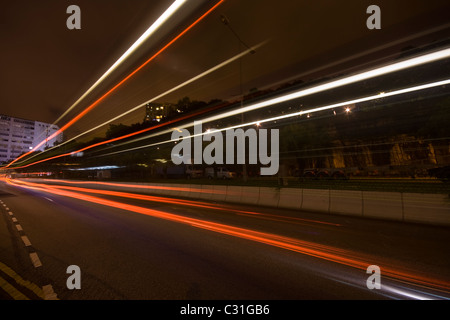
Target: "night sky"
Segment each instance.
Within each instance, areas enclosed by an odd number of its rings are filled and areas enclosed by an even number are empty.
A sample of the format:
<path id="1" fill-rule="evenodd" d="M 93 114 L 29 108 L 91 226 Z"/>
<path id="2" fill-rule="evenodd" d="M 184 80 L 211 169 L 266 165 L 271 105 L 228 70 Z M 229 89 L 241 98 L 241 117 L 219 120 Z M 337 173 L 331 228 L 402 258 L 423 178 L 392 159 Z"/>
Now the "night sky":
<path id="1" fill-rule="evenodd" d="M 232 33 L 219 19 L 222 14 L 227 16 L 233 28 L 249 46 L 268 41 L 253 54 L 242 59 L 242 77 L 244 93 L 253 88 L 264 88 L 299 78 L 307 81 L 325 75 L 366 67 L 387 55 L 394 55 L 407 46 L 421 46 L 449 35 L 449 29 L 399 44 L 389 49 L 345 62 L 346 57 L 355 55 L 445 24 L 450 7 L 447 0 L 349 1 L 227 0 L 203 21 L 176 42 L 161 55 L 68 131 L 69 136 L 90 128 L 163 92 L 237 54 L 242 47 Z M 4 2 L 0 12 L 1 66 L 0 113 L 18 117 L 52 123 L 84 93 L 153 22 L 173 2 L 162 0 L 77 0 L 73 1 L 53 0 L 25 0 Z M 197 18 L 217 1 L 189 0 L 184 10 L 132 57 L 99 88 L 57 125 L 62 125 L 85 108 Z M 239 94 L 240 68 L 237 62 L 164 98 L 164 101 L 174 102 L 183 97 L 207 101 L 215 98 L 232 99 Z M 81 30 L 66 29 L 66 7 L 76 3 L 81 9 Z M 367 15 L 366 8 L 372 4 L 380 5 L 382 30 L 367 30 L 366 25 Z M 142 121 L 144 114 L 143 110 L 123 120 L 130 123 Z"/>

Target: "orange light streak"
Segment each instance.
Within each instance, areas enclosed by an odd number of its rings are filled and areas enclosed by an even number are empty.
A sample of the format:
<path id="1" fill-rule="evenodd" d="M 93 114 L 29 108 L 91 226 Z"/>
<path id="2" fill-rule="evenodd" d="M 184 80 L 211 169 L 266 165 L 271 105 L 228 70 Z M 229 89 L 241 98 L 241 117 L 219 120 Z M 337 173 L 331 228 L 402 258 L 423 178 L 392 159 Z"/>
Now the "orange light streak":
<path id="1" fill-rule="evenodd" d="M 51 187 L 44 188 L 33 186 L 27 186 L 21 185 L 7 178 L 8 183 L 17 186 L 46 192 L 98 204 L 116 208 L 149 216 L 192 226 L 198 228 L 232 236 L 288 250 L 313 257 L 366 271 L 367 267 L 372 264 L 371 261 L 380 261 L 379 257 L 374 258 L 366 255 L 348 250 L 287 237 L 223 224 L 178 215 L 162 211 L 127 204 L 73 192 L 58 189 Z M 386 263 L 382 268 L 384 277 L 388 277 L 412 284 L 419 285 L 423 287 L 442 290 L 449 294 L 450 291 L 450 282 L 446 281 L 439 281 L 435 279 L 406 271 L 398 270 Z"/>
<path id="2" fill-rule="evenodd" d="M 206 113 L 223 106 L 222 104 L 209 108 L 205 110 L 198 111 L 188 115 L 183 116 L 173 120 L 163 123 L 135 132 L 129 134 L 91 145 L 78 150 L 48 158 L 30 163 L 30 164 L 22 166 L 14 167 L 11 169 L 19 169 L 24 168 L 40 163 L 70 155 L 78 153 L 99 146 L 131 137 L 137 135 L 144 133 L 148 131 L 155 130 L 163 126 L 168 126 L 174 123 L 187 119 L 194 117 L 201 114 Z M 7 167 L 10 165 L 21 157 L 20 157 L 5 167 Z M 22 155 L 25 156 L 26 154 Z"/>
<path id="3" fill-rule="evenodd" d="M 115 191 L 103 190 L 82 188 L 76 187 L 47 185 L 43 187 L 47 187 L 51 189 L 68 190 L 76 191 L 80 192 L 100 194 L 104 195 L 120 197 L 148 201 L 169 203 L 173 204 L 186 205 L 205 208 L 212 209 L 222 209 L 218 206 L 212 205 L 202 202 L 163 197 L 130 193 Z M 42 186 L 38 184 L 34 184 L 26 182 L 25 185 L 34 186 Z M 240 212 L 240 210 L 236 210 Z"/>
<path id="4" fill-rule="evenodd" d="M 32 183 L 21 180 L 20 181 L 16 180 L 18 183 L 22 183 L 26 185 L 33 186 L 53 187 L 53 188 L 77 191 L 81 192 L 101 194 L 120 197 L 131 198 L 141 200 L 160 202 L 201 207 L 211 209 L 231 211 L 241 215 L 256 217 L 260 219 L 272 220 L 282 222 L 308 223 L 321 224 L 333 226 L 341 226 L 340 224 L 308 219 L 268 214 L 258 212 L 241 210 L 234 209 L 229 207 L 225 208 L 221 206 L 199 201 L 178 199 L 158 196 L 145 195 L 115 191 L 92 189 L 81 187 L 74 187 L 54 185 L 45 185 L 38 183 Z M 146 186 L 130 184 L 121 184 L 93 181 L 81 182 L 81 183 L 69 180 L 51 179 L 41 179 L 44 181 L 77 184 L 90 184 L 123 187 L 150 189 L 157 189 L 179 191 L 185 192 L 222 193 L 225 193 L 219 190 L 207 190 L 178 187 Z"/>
<path id="5" fill-rule="evenodd" d="M 63 132 L 84 116 L 109 96 L 113 92 L 148 64 L 152 61 L 175 42 L 190 30 L 201 21 L 221 4 L 226 0 L 220 0 L 211 8 L 185 29 L 151 57 L 123 79 L 107 92 L 88 107 L 80 113 L 58 130 L 50 136 L 41 142 L 30 151 L 10 162 L 6 167 L 8 167 L 15 162 L 20 159 L 33 152 L 45 143 L 50 140 L 57 136 Z"/>
<path id="6" fill-rule="evenodd" d="M 76 181 L 57 179 L 42 179 L 42 181 L 55 182 L 61 183 L 76 184 L 89 184 L 100 185 L 120 187 L 137 188 L 144 189 L 167 190 L 181 191 L 190 192 L 192 191 L 198 193 L 206 193 L 225 194 L 226 192 L 219 190 L 206 190 L 195 188 L 189 188 L 177 187 L 169 186 L 171 187 L 161 186 L 149 186 L 134 184 L 127 184 L 106 182 L 94 181 Z"/>

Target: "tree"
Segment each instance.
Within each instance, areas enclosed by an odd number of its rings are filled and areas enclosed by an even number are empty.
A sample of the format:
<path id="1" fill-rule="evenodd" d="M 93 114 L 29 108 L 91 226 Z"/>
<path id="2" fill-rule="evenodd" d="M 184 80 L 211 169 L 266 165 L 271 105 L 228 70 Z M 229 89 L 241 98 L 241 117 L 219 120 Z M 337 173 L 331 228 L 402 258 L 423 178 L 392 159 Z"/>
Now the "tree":
<path id="1" fill-rule="evenodd" d="M 109 128 L 106 133 L 106 138 L 109 139 L 115 138 L 125 134 L 129 133 L 130 127 L 121 123 L 117 125 L 113 124 L 109 124 Z"/>

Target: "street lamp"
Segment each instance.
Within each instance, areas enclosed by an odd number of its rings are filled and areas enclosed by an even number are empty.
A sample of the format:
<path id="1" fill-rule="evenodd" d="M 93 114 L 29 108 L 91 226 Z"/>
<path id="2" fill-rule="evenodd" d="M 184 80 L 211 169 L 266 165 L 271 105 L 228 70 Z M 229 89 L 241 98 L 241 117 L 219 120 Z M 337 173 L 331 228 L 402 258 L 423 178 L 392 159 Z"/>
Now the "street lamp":
<path id="1" fill-rule="evenodd" d="M 221 21 L 224 25 L 228 27 L 228 28 L 238 40 L 238 52 L 240 53 L 241 49 L 241 45 L 242 45 L 248 49 L 249 49 L 251 54 L 254 54 L 256 51 L 250 47 L 243 41 L 242 40 L 238 34 L 232 27 L 230 23 L 228 18 L 224 15 L 221 15 Z M 241 110 L 243 107 L 244 95 L 243 95 L 242 72 L 242 58 L 243 57 L 239 58 L 239 83 L 240 87 L 241 103 Z M 245 161 L 247 160 L 245 159 L 244 158 L 243 169 L 243 180 L 246 182 L 248 179 L 247 170 Z M 244 113 L 241 113 L 241 121 L 243 125 L 244 123 Z M 245 149 L 245 142 L 244 144 L 243 143 Z M 244 149 L 244 153 L 245 155 L 245 151 Z"/>

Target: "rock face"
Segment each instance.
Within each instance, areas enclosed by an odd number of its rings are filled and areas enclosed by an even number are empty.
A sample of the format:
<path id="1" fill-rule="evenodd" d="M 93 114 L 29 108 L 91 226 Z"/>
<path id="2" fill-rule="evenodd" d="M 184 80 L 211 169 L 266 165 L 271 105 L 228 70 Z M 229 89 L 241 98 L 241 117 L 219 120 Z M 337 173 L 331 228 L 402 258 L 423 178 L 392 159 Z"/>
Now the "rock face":
<path id="1" fill-rule="evenodd" d="M 282 156 L 280 160 L 300 172 L 310 169 L 335 169 L 340 168 L 363 174 L 392 175 L 408 176 L 425 174 L 429 168 L 450 166 L 450 97 L 447 84 L 433 89 L 395 97 L 382 97 L 369 102 L 351 104 L 311 115 L 301 115 L 284 127 L 280 127 L 281 148 Z M 425 65 L 405 71 L 400 74 L 393 74 L 349 86 L 302 100 L 300 111 L 333 102 L 338 98 L 342 101 L 350 100 L 356 97 L 412 86 L 421 83 L 430 83 L 441 77 L 446 78 L 450 71 L 450 59 L 431 65 Z"/>
<path id="2" fill-rule="evenodd" d="M 356 174 L 363 175 L 384 175 L 399 176 L 426 175 L 427 169 L 438 166 L 450 164 L 450 151 L 448 142 L 434 143 L 430 141 L 422 141 L 410 136 L 399 136 L 397 137 L 392 137 L 387 141 L 381 141 L 370 145 L 361 143 L 363 141 L 345 141 L 346 146 L 341 142 L 335 141 L 333 146 L 327 150 L 323 150 L 322 154 L 313 154 L 309 157 L 305 154 L 303 158 L 298 159 L 298 163 L 304 168 L 313 169 L 321 169 L 325 168 L 334 169 L 345 169 Z"/>
<path id="3" fill-rule="evenodd" d="M 448 124 L 450 120 L 450 99 L 447 98 L 434 104 L 416 102 L 416 104 L 400 105 L 393 108 L 384 106 L 367 111 L 362 108 L 355 108 L 352 117 L 339 118 L 325 117 L 313 123 L 304 122 L 293 125 L 288 129 L 282 129 L 281 134 L 285 133 L 284 137 L 288 136 L 285 150 L 290 154 L 289 165 L 299 171 L 310 169 L 344 169 L 348 172 L 360 175 L 401 176 L 427 176 L 427 169 L 450 165 L 450 130 Z"/>

